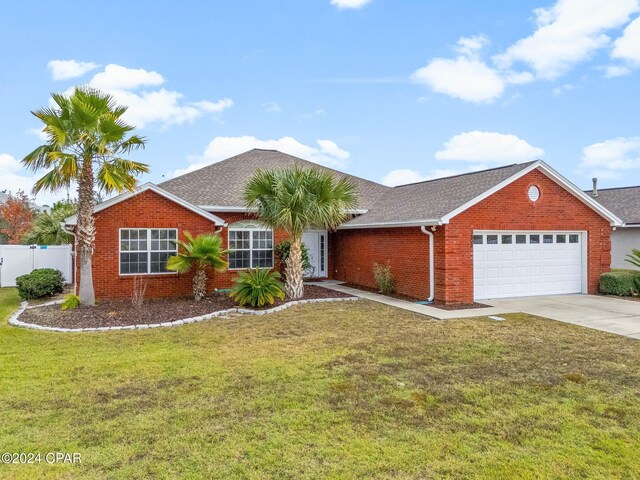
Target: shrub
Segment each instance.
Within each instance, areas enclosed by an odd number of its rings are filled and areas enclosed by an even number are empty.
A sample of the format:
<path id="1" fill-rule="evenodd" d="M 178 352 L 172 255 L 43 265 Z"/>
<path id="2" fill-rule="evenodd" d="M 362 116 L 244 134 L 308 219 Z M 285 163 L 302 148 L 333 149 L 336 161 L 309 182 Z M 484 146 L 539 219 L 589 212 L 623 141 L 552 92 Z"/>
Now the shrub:
<path id="1" fill-rule="evenodd" d="M 16 279 L 16 284 L 19 294 L 22 298 L 27 300 L 40 298 L 52 295 L 63 291 L 64 281 L 62 273 L 58 270 L 46 268 L 44 269 L 34 269 L 31 273 L 21 276 Z"/>
<path id="2" fill-rule="evenodd" d="M 391 266 L 388 264 L 382 264 L 374 263 L 373 267 L 373 271 L 374 277 L 377 287 L 381 293 L 387 295 L 395 292 L 395 280 L 391 271 Z"/>
<path id="3" fill-rule="evenodd" d="M 78 295 L 70 294 L 65 297 L 65 299 L 61 305 L 61 309 L 64 310 L 74 309 L 80 306 L 80 298 Z"/>
<path id="4" fill-rule="evenodd" d="M 602 274 L 600 277 L 600 292 L 604 294 L 623 296 L 630 296 L 638 293 L 638 286 L 636 282 L 640 282 L 640 272 L 628 270 L 619 270 Z"/>
<path id="5" fill-rule="evenodd" d="M 136 275 L 133 280 L 132 297 L 132 304 L 134 308 L 139 309 L 143 306 L 146 291 L 147 287 L 147 281 L 140 276 Z"/>
<path id="6" fill-rule="evenodd" d="M 279 262 L 283 265 L 285 265 L 290 251 L 291 243 L 289 240 L 285 240 L 276 245 L 275 253 Z M 310 261 L 310 257 L 306 245 L 303 243 L 301 243 L 302 269 L 303 273 L 311 275 L 315 272 L 312 272 L 313 266 Z"/>
<path id="7" fill-rule="evenodd" d="M 254 307 L 261 307 L 267 304 L 273 304 L 277 298 L 283 300 L 285 296 L 283 288 L 284 286 L 280 280 L 281 276 L 279 272 L 273 271 L 266 269 L 251 269 L 240 273 L 234 280 L 235 285 L 231 289 L 230 296 L 242 306 L 248 304 Z"/>

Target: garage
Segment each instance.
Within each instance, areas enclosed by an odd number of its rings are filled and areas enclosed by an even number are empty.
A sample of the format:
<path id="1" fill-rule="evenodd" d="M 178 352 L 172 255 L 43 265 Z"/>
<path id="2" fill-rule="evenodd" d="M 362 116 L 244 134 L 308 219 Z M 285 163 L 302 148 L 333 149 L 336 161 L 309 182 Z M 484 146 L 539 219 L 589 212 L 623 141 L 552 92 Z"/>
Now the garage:
<path id="1" fill-rule="evenodd" d="M 586 287 L 585 236 L 584 232 L 500 231 L 473 231 L 474 299 L 502 298 L 524 296 L 582 293 Z"/>

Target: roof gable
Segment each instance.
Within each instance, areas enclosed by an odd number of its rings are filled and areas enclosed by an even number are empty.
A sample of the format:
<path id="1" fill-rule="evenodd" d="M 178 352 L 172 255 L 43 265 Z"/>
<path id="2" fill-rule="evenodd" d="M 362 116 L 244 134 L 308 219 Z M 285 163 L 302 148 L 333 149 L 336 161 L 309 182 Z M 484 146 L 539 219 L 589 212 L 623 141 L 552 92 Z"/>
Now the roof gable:
<path id="1" fill-rule="evenodd" d="M 517 164 L 476 172 L 396 187 L 382 197 L 370 211 L 345 223 L 341 228 L 360 228 L 446 224 L 457 215 L 535 169 L 538 169 L 591 208 L 607 219 L 614 225 L 619 225 L 621 220 L 542 161 L 534 161 L 521 164 Z"/>
<path id="2" fill-rule="evenodd" d="M 166 181 L 160 184 L 161 188 L 191 203 L 211 211 L 246 211 L 243 195 L 244 187 L 257 169 L 278 169 L 298 165 L 305 167 L 312 167 L 332 172 L 337 179 L 347 177 L 354 181 L 358 190 L 359 197 L 359 209 L 369 209 L 390 188 L 374 182 L 331 169 L 303 159 L 274 150 L 254 149 Z"/>
<path id="3" fill-rule="evenodd" d="M 146 183 L 137 188 L 132 192 L 128 192 L 118 195 L 95 206 L 94 213 L 97 213 L 119 203 L 134 197 L 148 190 L 152 191 L 157 194 L 205 218 L 211 221 L 216 225 L 221 226 L 225 224 L 224 220 L 219 217 L 196 206 L 191 204 L 180 198 L 151 183 Z M 63 220 L 65 224 L 71 226 L 77 224 L 77 214 Z"/>

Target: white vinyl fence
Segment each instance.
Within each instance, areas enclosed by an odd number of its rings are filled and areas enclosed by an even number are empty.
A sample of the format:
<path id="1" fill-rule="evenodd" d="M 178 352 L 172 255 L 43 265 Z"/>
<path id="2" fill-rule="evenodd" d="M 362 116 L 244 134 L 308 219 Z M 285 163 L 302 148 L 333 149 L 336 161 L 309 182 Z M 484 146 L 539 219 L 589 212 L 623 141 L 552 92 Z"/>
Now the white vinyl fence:
<path id="1" fill-rule="evenodd" d="M 17 277 L 31 272 L 32 270 L 42 268 L 53 268 L 61 271 L 67 283 L 71 283 L 72 279 L 72 249 L 71 245 L 50 246 L 24 245 L 0 245 L 0 287 L 8 287 L 16 285 L 15 281 Z"/>

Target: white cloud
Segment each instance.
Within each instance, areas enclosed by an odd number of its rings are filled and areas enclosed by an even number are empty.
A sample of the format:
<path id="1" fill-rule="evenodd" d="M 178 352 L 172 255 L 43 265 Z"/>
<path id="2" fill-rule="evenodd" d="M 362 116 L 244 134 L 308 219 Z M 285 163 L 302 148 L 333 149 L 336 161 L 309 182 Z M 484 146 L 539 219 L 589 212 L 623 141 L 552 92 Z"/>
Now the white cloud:
<path id="1" fill-rule="evenodd" d="M 395 186 L 407 184 L 420 182 L 428 179 L 428 177 L 422 175 L 419 171 L 408 169 L 398 169 L 391 171 L 382 178 L 381 183 L 385 185 L 393 187 Z"/>
<path id="2" fill-rule="evenodd" d="M 609 65 L 604 68 L 606 77 L 611 78 L 623 76 L 630 74 L 632 70 L 628 66 L 620 65 Z"/>
<path id="3" fill-rule="evenodd" d="M 640 7 L 637 0 L 558 0 L 552 7 L 533 10 L 536 18 L 537 29 L 533 34 L 516 42 L 500 55 L 493 58 L 501 68 L 510 68 L 513 63 L 522 62 L 532 67 L 539 78 L 554 79 L 569 71 L 576 64 L 590 57 L 596 51 L 610 44 L 610 38 L 604 33 L 608 30 L 624 25 L 633 13 L 638 11 Z"/>
<path id="4" fill-rule="evenodd" d="M 41 141 L 45 141 L 49 139 L 48 138 L 47 134 L 44 132 L 43 128 L 31 127 L 33 128 L 29 128 L 24 132 L 30 135 L 34 135 L 38 137 Z"/>
<path id="5" fill-rule="evenodd" d="M 81 62 L 74 60 L 51 60 L 47 65 L 50 71 L 54 80 L 65 80 L 82 76 L 86 73 L 99 67 L 99 65 L 93 62 Z"/>
<path id="6" fill-rule="evenodd" d="M 277 101 L 270 101 L 268 102 L 267 102 L 262 105 L 265 111 L 270 113 L 274 113 L 282 111 L 281 110 L 281 108 Z"/>
<path id="7" fill-rule="evenodd" d="M 461 56 L 455 59 L 435 58 L 426 66 L 415 71 L 411 77 L 414 82 L 427 85 L 436 92 L 441 93 L 470 102 L 480 103 L 493 101 L 503 94 L 505 87 L 504 81 L 496 72 L 480 60 Z"/>
<path id="8" fill-rule="evenodd" d="M 542 149 L 533 146 L 515 135 L 481 131 L 472 131 L 459 134 L 452 137 L 444 144 L 444 149 L 436 152 L 435 158 L 439 160 L 475 162 L 484 162 L 492 164 L 502 164 L 527 161 L 539 158 L 545 153 Z"/>
<path id="9" fill-rule="evenodd" d="M 116 90 L 131 90 L 143 86 L 157 86 L 163 84 L 165 80 L 160 74 L 154 71 L 147 71 L 144 69 L 133 69 L 114 64 L 110 64 L 105 67 L 104 71 L 94 75 L 90 82 L 93 87 L 107 91 Z"/>
<path id="10" fill-rule="evenodd" d="M 575 85 L 568 83 L 558 87 L 555 87 L 552 91 L 553 96 L 559 96 L 568 91 L 574 90 L 576 88 Z"/>
<path id="11" fill-rule="evenodd" d="M 216 137 L 208 145 L 202 155 L 194 159 L 194 162 L 185 168 L 170 172 L 168 176 L 173 177 L 181 175 L 220 161 L 255 148 L 278 150 L 285 153 L 326 166 L 337 168 L 344 168 L 350 156 L 349 152 L 339 148 L 337 144 L 330 140 L 316 140 L 317 147 L 306 145 L 291 137 L 283 137 L 279 139 L 261 140 L 252 136 L 239 136 L 237 137 Z"/>
<path id="12" fill-rule="evenodd" d="M 593 144 L 583 148 L 583 154 L 579 168 L 579 172 L 589 176 L 597 176 L 601 178 L 612 179 L 621 178 L 623 171 L 635 169 L 640 169 L 640 137 L 618 137 Z"/>
<path id="13" fill-rule="evenodd" d="M 390 172 L 382 178 L 381 183 L 391 187 L 440 178 L 447 177 L 482 170 L 488 168 L 487 166 L 481 164 L 477 165 L 473 164 L 461 169 L 431 169 L 427 174 L 423 174 L 418 171 L 409 169 L 402 169 L 394 170 Z"/>
<path id="14" fill-rule="evenodd" d="M 19 161 L 9 154 L 0 154 L 0 191 L 6 190 L 15 193 L 19 190 L 24 191 L 27 195 L 31 196 L 31 191 L 35 182 L 36 178 L 28 173 L 22 166 Z M 55 201 L 66 197 L 66 192 L 52 194 L 49 192 L 42 192 L 36 198 L 36 203 L 40 205 L 52 205 Z"/>
<path id="15" fill-rule="evenodd" d="M 357 9 L 362 7 L 369 3 L 372 0 L 331 0 L 331 5 L 335 6 L 340 9 Z"/>
<path id="16" fill-rule="evenodd" d="M 110 93 L 120 105 L 127 105 L 128 109 L 123 118 L 128 122 L 140 128 L 152 123 L 160 123 L 164 126 L 189 123 L 205 114 L 217 114 L 232 106 L 233 100 L 226 98 L 216 101 L 204 100 L 193 102 L 185 102 L 183 93 L 165 88 L 154 88 L 164 84 L 165 80 L 160 73 L 143 69 L 133 69 L 109 63 L 101 72 L 97 73 L 89 80 L 88 85 Z M 73 90 L 69 89 L 67 94 Z"/>
<path id="17" fill-rule="evenodd" d="M 616 59 L 623 60 L 636 67 L 640 66 L 640 17 L 637 17 L 634 21 L 629 24 L 625 29 L 622 36 L 615 40 L 611 56 Z"/>
<path id="18" fill-rule="evenodd" d="M 529 72 L 525 71 L 517 72 L 510 70 L 502 71 L 491 67 L 480 58 L 480 51 L 490 42 L 485 35 L 475 35 L 477 36 L 459 38 L 453 49 L 459 54 L 456 59 L 434 58 L 425 66 L 415 71 L 410 78 L 416 83 L 427 85 L 436 92 L 445 94 L 452 97 L 475 103 L 489 103 L 502 96 L 508 84 L 525 84 L 534 81 L 534 76 Z"/>

